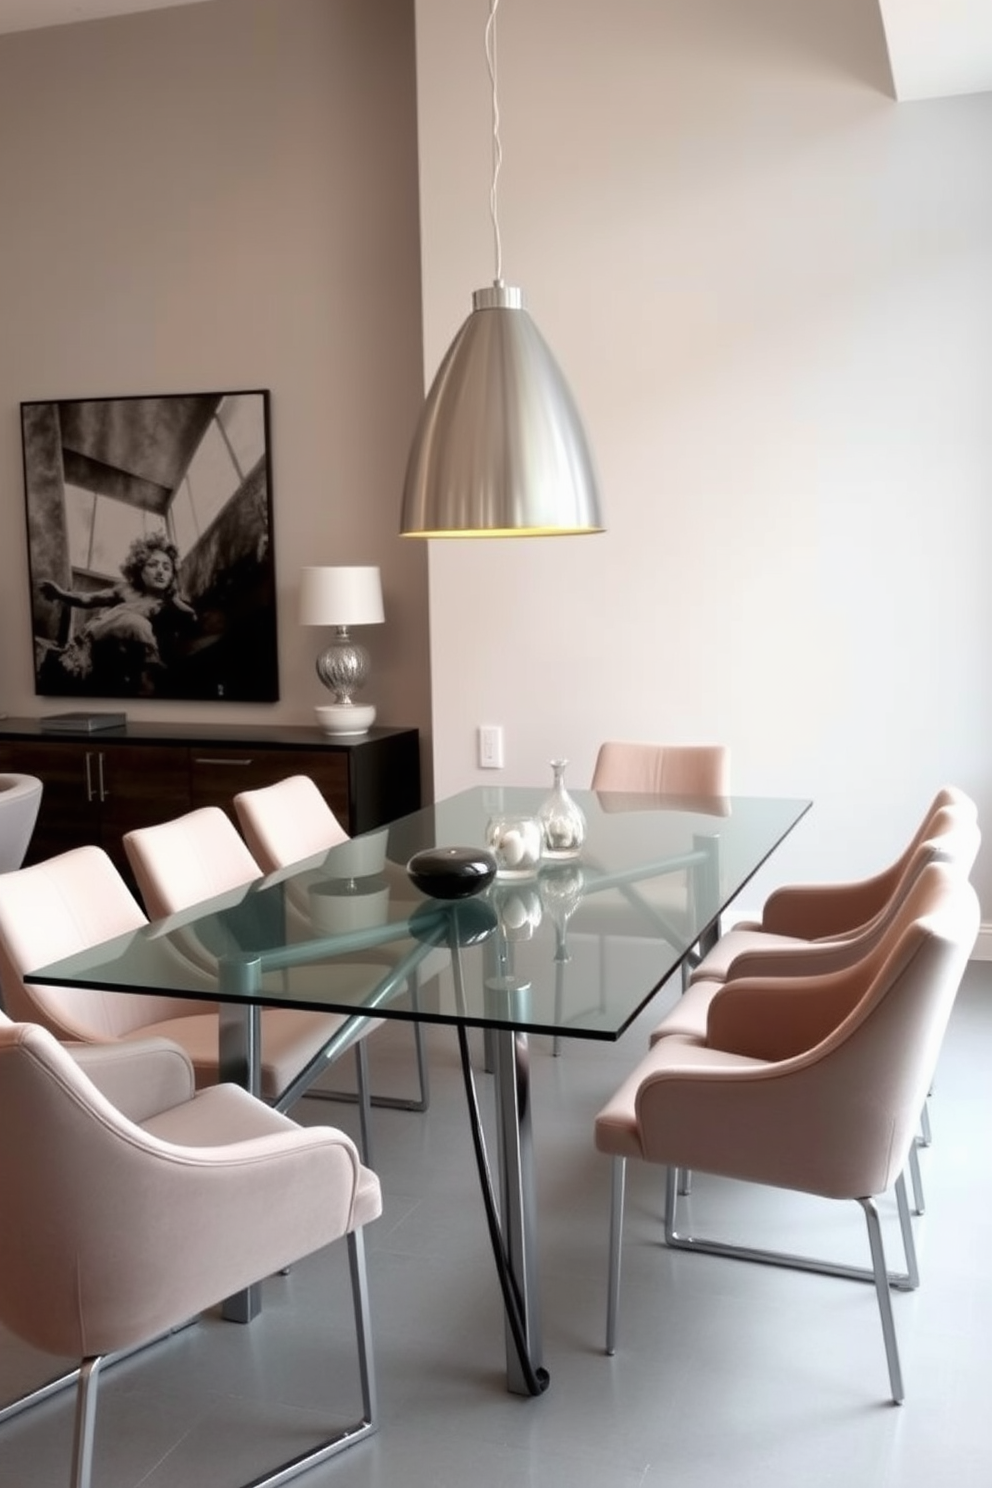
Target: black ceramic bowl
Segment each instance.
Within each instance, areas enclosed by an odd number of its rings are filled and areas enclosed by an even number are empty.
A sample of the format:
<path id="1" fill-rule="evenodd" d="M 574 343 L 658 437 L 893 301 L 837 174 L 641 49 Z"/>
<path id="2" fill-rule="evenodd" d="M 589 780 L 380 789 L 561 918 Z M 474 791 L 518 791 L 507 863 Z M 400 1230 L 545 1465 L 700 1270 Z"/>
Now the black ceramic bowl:
<path id="1" fill-rule="evenodd" d="M 492 854 L 482 849 L 467 847 L 447 847 L 424 850 L 415 854 L 407 863 L 407 872 L 412 882 L 420 891 L 436 899 L 453 900 L 470 897 L 482 891 L 492 882 L 496 873 L 496 861 Z"/>

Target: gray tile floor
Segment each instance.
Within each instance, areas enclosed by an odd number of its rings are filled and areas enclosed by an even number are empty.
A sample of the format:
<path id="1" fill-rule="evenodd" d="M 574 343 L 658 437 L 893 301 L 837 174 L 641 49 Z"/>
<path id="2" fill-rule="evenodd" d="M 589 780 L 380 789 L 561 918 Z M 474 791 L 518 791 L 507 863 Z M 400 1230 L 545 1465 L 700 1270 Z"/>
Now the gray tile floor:
<path id="1" fill-rule="evenodd" d="M 602 1354 L 608 1165 L 591 1147 L 595 1111 L 645 1048 L 645 1031 L 660 1009 L 613 1047 L 567 1042 L 556 1060 L 545 1040 L 532 1040 L 548 1394 L 533 1401 L 504 1391 L 501 1312 L 475 1178 L 455 1043 L 446 1030 L 431 1030 L 432 1103 L 426 1116 L 377 1110 L 374 1133 L 386 1212 L 367 1233 L 381 1408 L 380 1432 L 299 1481 L 352 1488 L 521 1488 L 627 1488 L 870 1485 L 874 1488 L 988 1488 L 992 1467 L 987 1391 L 992 1350 L 992 1166 L 987 1159 L 992 1097 L 992 965 L 970 967 L 947 1036 L 932 1103 L 934 1144 L 921 1155 L 928 1212 L 915 1222 L 923 1286 L 894 1300 L 908 1396 L 902 1409 L 889 1404 L 884 1354 L 873 1293 L 863 1285 L 711 1258 L 668 1253 L 658 1243 L 662 1172 L 644 1167 L 630 1173 L 619 1352 L 611 1361 Z M 94 1470 L 100 1488 L 226 1488 L 248 1480 L 311 1443 L 331 1420 L 353 1420 L 358 1403 L 343 1245 L 266 1282 L 263 1315 L 246 1329 L 212 1316 L 108 1371 L 103 1383 Z M 865 1247 L 860 1210 L 695 1176 L 692 1217 L 737 1238 L 863 1259 Z M 72 1405 L 64 1394 L 0 1427 L 0 1483 L 7 1488 L 59 1488 L 68 1481 Z M 0 1332 L 0 1401 L 47 1375 L 49 1364 Z M 377 1082 L 411 1083 L 409 1031 L 389 1028 L 371 1041 Z M 354 1127 L 354 1108 L 307 1100 L 297 1110 L 301 1119 Z M 893 1260 L 900 1259 L 892 1202 L 882 1205 Z"/>

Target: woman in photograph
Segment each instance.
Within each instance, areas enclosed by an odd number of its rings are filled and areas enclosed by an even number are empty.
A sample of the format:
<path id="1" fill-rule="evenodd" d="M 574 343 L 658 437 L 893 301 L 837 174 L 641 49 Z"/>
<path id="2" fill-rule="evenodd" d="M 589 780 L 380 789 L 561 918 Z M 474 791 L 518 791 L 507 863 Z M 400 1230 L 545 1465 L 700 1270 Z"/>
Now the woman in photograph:
<path id="1" fill-rule="evenodd" d="M 155 695 L 168 668 L 175 663 L 182 639 L 190 635 L 197 613 L 180 592 L 178 578 L 179 551 L 164 533 L 158 532 L 134 540 L 121 567 L 122 581 L 102 590 L 71 591 L 46 578 L 39 585 L 42 596 L 73 607 L 98 611 L 61 649 L 52 649 L 45 661 L 49 677 L 60 682 L 59 692 L 77 684 L 81 692 L 108 696 Z"/>

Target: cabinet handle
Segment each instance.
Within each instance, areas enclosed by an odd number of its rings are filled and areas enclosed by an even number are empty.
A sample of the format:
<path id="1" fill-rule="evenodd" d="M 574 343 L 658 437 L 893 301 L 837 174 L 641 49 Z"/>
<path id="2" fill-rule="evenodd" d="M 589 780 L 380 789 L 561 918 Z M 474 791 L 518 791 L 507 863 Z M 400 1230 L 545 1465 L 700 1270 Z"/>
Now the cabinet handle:
<path id="1" fill-rule="evenodd" d="M 105 801 L 108 797 L 108 793 L 105 788 L 104 773 L 104 757 L 102 752 L 97 755 L 98 773 L 98 780 L 99 798 L 101 802 Z"/>
<path id="2" fill-rule="evenodd" d="M 198 765 L 235 766 L 249 766 L 253 763 L 252 758 L 194 757 L 194 764 Z"/>
<path id="3" fill-rule="evenodd" d="M 92 778 L 92 760 L 93 756 L 90 752 L 86 752 L 85 757 L 85 768 L 86 790 L 87 803 L 91 803 L 94 799 L 94 794 Z"/>

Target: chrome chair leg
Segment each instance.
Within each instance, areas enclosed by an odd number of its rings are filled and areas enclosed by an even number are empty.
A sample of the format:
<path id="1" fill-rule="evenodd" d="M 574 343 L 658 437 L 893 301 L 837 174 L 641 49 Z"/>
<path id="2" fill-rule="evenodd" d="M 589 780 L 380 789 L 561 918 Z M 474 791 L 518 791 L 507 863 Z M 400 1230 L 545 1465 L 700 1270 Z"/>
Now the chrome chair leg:
<path id="1" fill-rule="evenodd" d="M 360 1147 L 364 1164 L 369 1167 L 373 1167 L 369 1083 L 369 1074 L 367 1041 L 361 1038 L 355 1046 L 356 1070 L 360 1132 Z"/>
<path id="2" fill-rule="evenodd" d="M 91 1480 L 94 1429 L 98 1387 L 103 1356 L 91 1356 L 82 1361 L 78 1377 L 72 1453 L 71 1488 L 90 1488 Z"/>
<path id="3" fill-rule="evenodd" d="M 866 1217 L 873 1268 L 873 1277 L 880 1314 L 893 1402 L 900 1405 L 904 1399 L 904 1390 L 891 1302 L 889 1277 L 887 1271 L 881 1232 L 876 1205 L 868 1198 L 859 1200 Z"/>
<path id="4" fill-rule="evenodd" d="M 363 1423 L 371 1432 L 377 1428 L 378 1416 L 377 1383 L 375 1375 L 368 1290 L 367 1270 L 363 1230 L 359 1229 L 347 1234 L 347 1241 L 354 1310 L 363 1406 Z"/>
<path id="5" fill-rule="evenodd" d="M 918 1151 L 918 1143 L 915 1139 L 909 1150 L 908 1164 L 914 1196 L 914 1210 L 917 1215 L 923 1215 L 925 1211 L 925 1205 Z"/>
<path id="6" fill-rule="evenodd" d="M 606 1343 L 605 1351 L 609 1356 L 615 1353 L 620 1284 L 622 1233 L 625 1191 L 626 1159 L 622 1157 L 614 1157 L 612 1161 L 611 1178 L 611 1204 L 608 1273 L 608 1285 Z"/>
<path id="7" fill-rule="evenodd" d="M 916 1290 L 920 1282 L 919 1270 L 906 1188 L 905 1175 L 901 1174 L 895 1185 L 895 1189 L 901 1233 L 906 1263 L 906 1289 Z"/>
<path id="8" fill-rule="evenodd" d="M 679 1194 L 678 1170 L 670 1167 L 666 1177 L 665 1238 L 671 1248 L 692 1251 L 869 1282 L 874 1285 L 879 1305 L 893 1401 L 901 1404 L 904 1396 L 891 1308 L 890 1289 L 913 1290 L 919 1285 L 919 1274 L 904 1174 L 899 1176 L 895 1188 L 906 1261 L 906 1272 L 887 1271 L 876 1207 L 871 1199 L 858 1199 L 867 1219 L 872 1263 L 871 1268 L 857 1267 L 800 1255 L 742 1246 L 679 1232 L 677 1211 Z"/>
<path id="9" fill-rule="evenodd" d="M 352 1292 L 362 1400 L 362 1417 L 358 1422 L 337 1432 L 330 1438 L 274 1470 L 252 1481 L 246 1488 L 277 1488 L 376 1432 L 378 1428 L 378 1404 L 372 1345 L 366 1262 L 363 1231 L 359 1229 L 346 1235 Z"/>
<path id="10" fill-rule="evenodd" d="M 930 1146 L 932 1141 L 932 1134 L 929 1113 L 929 1109 L 927 1101 L 925 1101 L 921 1111 L 920 1120 L 920 1136 L 919 1140 L 922 1146 Z"/>

